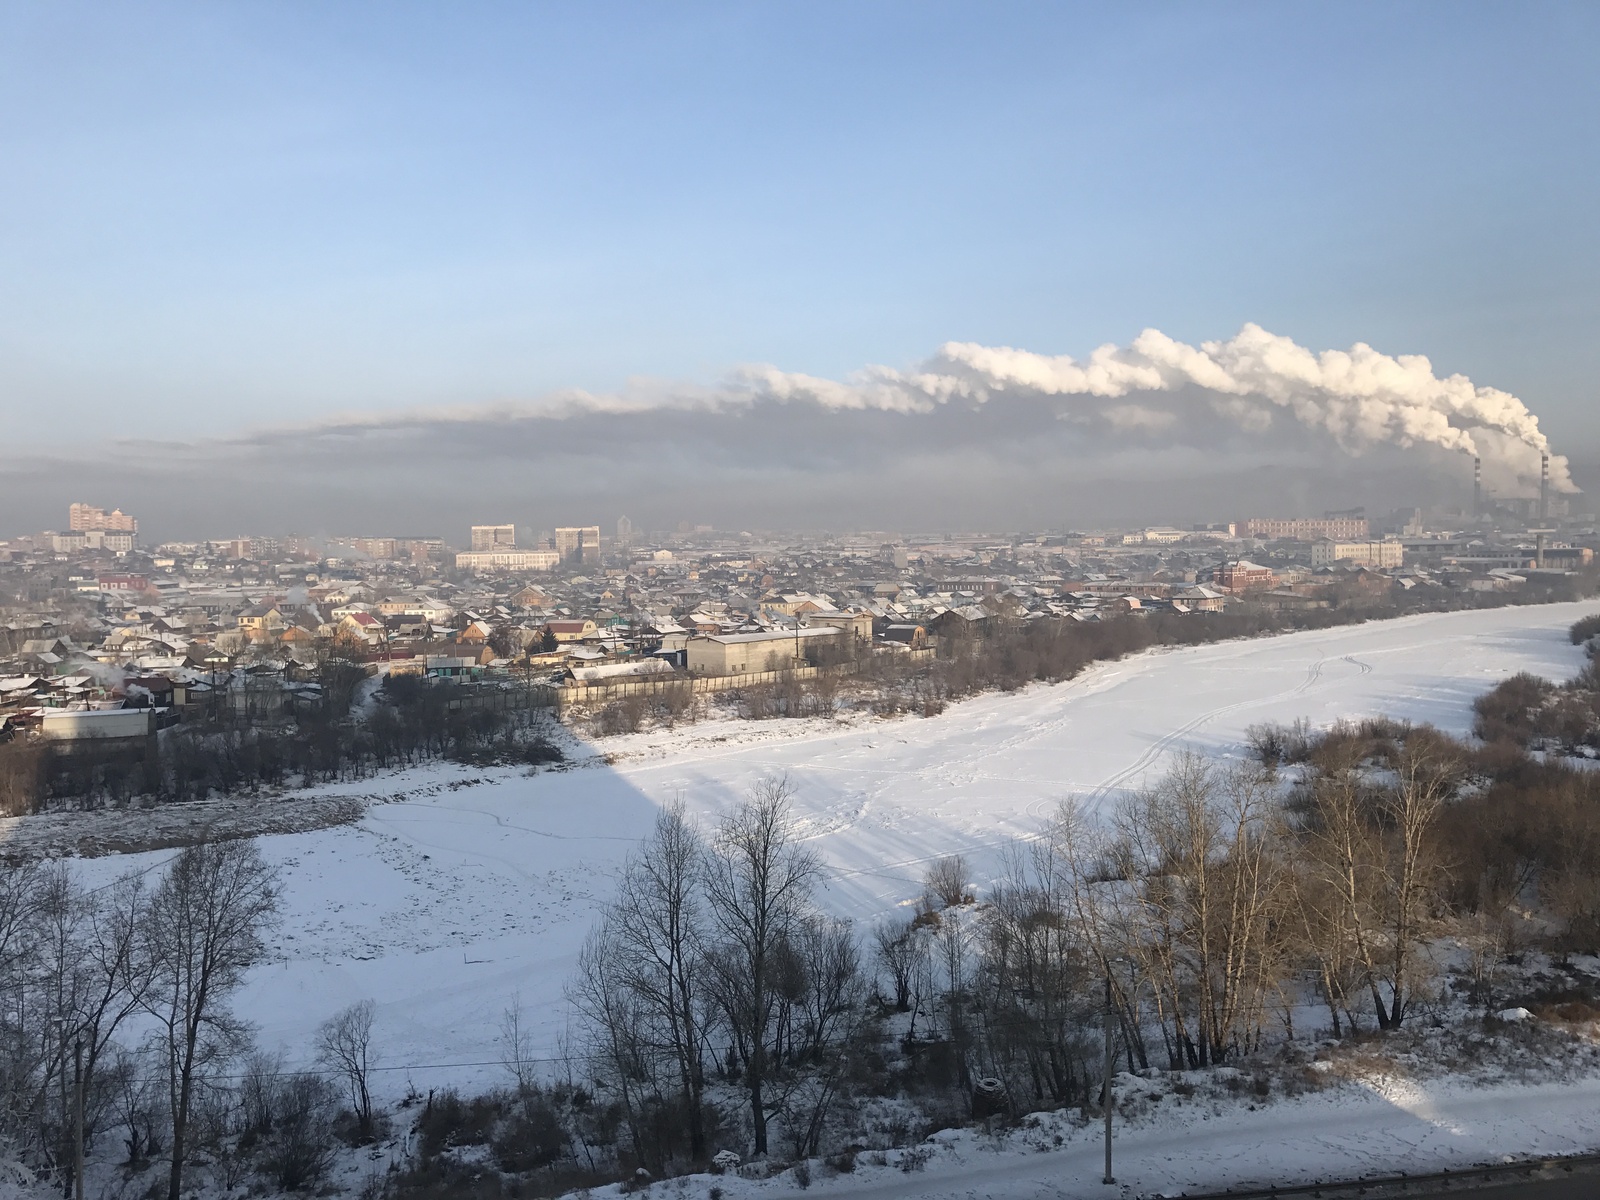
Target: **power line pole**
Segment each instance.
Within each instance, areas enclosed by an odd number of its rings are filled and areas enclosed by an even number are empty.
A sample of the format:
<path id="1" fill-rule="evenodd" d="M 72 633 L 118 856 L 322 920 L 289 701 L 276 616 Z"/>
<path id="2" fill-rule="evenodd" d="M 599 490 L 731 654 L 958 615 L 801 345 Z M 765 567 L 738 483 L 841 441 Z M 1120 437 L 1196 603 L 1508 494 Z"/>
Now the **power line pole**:
<path id="1" fill-rule="evenodd" d="M 75 1137 L 74 1150 L 74 1200 L 84 1200 L 85 1139 L 84 1126 L 84 1084 L 82 1066 L 82 1043 L 80 1037 L 74 1044 Z"/>
<path id="2" fill-rule="evenodd" d="M 1108 961 L 1106 969 L 1105 987 L 1103 1105 L 1104 1109 L 1104 1169 L 1103 1184 L 1115 1184 L 1112 1160 L 1112 1115 L 1113 1101 L 1112 1074 L 1114 1066 L 1114 1016 L 1112 998 L 1111 968 Z"/>
<path id="3" fill-rule="evenodd" d="M 65 1018 L 58 1014 L 52 1018 L 57 1040 L 55 1055 L 59 1072 L 58 1077 L 58 1123 L 57 1164 L 60 1168 L 63 1200 L 70 1200 L 72 1184 L 66 1165 L 70 1152 L 68 1137 L 69 1124 L 66 1069 Z"/>

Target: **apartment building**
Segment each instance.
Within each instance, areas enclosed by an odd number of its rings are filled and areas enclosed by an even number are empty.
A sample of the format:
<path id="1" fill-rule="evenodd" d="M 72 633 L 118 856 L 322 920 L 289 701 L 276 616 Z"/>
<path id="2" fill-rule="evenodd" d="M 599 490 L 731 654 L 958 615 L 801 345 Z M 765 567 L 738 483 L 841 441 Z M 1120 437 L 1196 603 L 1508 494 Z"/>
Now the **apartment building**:
<path id="1" fill-rule="evenodd" d="M 1353 541 L 1367 539 L 1370 534 L 1369 520 L 1365 517 L 1336 516 L 1332 517 L 1283 519 L 1273 518 L 1251 518 L 1245 522 L 1245 536 L 1270 540 L 1282 539 L 1308 541 L 1325 538 L 1340 541 Z"/>
<path id="2" fill-rule="evenodd" d="M 1345 562 L 1356 565 L 1380 569 L 1401 567 L 1404 560 L 1404 546 L 1399 540 L 1380 540 L 1346 541 L 1324 538 L 1313 543 L 1311 553 L 1312 567 L 1329 566 L 1336 562 Z"/>
<path id="3" fill-rule="evenodd" d="M 598 525 L 582 527 L 560 527 L 555 530 L 555 550 L 561 562 L 576 565 L 598 565 L 600 561 L 600 529 Z"/>
<path id="4" fill-rule="evenodd" d="M 476 552 L 492 552 L 512 549 L 516 546 L 515 526 L 511 524 L 500 524 L 496 525 L 475 525 L 471 527 L 471 551 Z"/>
<path id="5" fill-rule="evenodd" d="M 507 548 L 497 550 L 462 552 L 456 554 L 455 559 L 457 568 L 480 572 L 530 570 L 537 571 L 551 570 L 561 563 L 560 556 L 553 550 L 522 550 Z"/>
<path id="6" fill-rule="evenodd" d="M 102 507 L 81 503 L 72 503 L 69 507 L 69 530 L 77 532 L 96 530 L 137 533 L 138 524 L 135 518 L 116 509 L 108 513 Z"/>

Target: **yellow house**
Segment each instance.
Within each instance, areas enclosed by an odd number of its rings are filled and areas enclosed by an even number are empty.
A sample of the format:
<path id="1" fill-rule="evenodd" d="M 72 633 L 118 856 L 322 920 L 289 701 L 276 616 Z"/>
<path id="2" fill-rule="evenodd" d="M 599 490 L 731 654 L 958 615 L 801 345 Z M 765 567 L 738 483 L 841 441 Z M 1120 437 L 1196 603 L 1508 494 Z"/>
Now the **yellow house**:
<path id="1" fill-rule="evenodd" d="M 546 627 L 558 643 L 576 642 L 597 634 L 598 628 L 594 621 L 585 619 L 583 620 L 556 620 L 547 622 Z"/>

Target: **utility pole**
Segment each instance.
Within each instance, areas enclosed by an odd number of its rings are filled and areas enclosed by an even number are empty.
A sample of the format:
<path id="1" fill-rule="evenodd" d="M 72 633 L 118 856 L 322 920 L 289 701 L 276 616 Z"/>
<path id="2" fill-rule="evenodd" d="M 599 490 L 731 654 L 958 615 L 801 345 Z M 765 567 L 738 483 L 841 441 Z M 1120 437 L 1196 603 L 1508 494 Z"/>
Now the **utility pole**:
<path id="1" fill-rule="evenodd" d="M 56 1056 L 59 1067 L 58 1084 L 59 1097 L 58 1112 L 59 1121 L 58 1164 L 60 1168 L 64 1200 L 70 1200 L 72 1184 L 66 1166 L 66 1161 L 69 1155 L 67 1081 L 65 1063 L 65 1018 L 57 1014 L 53 1019 L 57 1041 Z"/>
<path id="2" fill-rule="evenodd" d="M 1112 1119 L 1113 1101 L 1112 1074 L 1114 1066 L 1114 1014 L 1112 1000 L 1111 966 L 1108 961 L 1106 968 L 1105 988 L 1103 1101 L 1104 1115 L 1104 1184 L 1114 1184 L 1112 1156 Z"/>
<path id="3" fill-rule="evenodd" d="M 75 1139 L 74 1146 L 74 1200 L 84 1200 L 85 1139 L 84 1124 L 84 1084 L 82 1068 L 82 1043 L 80 1038 L 74 1042 Z"/>

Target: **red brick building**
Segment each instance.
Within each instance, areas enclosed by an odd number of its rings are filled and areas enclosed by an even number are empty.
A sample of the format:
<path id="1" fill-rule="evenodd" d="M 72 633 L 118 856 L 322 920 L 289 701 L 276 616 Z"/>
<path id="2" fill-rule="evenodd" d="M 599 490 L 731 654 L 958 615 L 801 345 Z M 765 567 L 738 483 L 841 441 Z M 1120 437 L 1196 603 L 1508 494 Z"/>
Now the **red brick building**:
<path id="1" fill-rule="evenodd" d="M 1212 575 L 1213 586 L 1227 594 L 1238 594 L 1250 591 L 1272 588 L 1276 583 L 1276 576 L 1270 568 L 1244 560 L 1237 560 L 1222 564 L 1214 569 Z"/>

